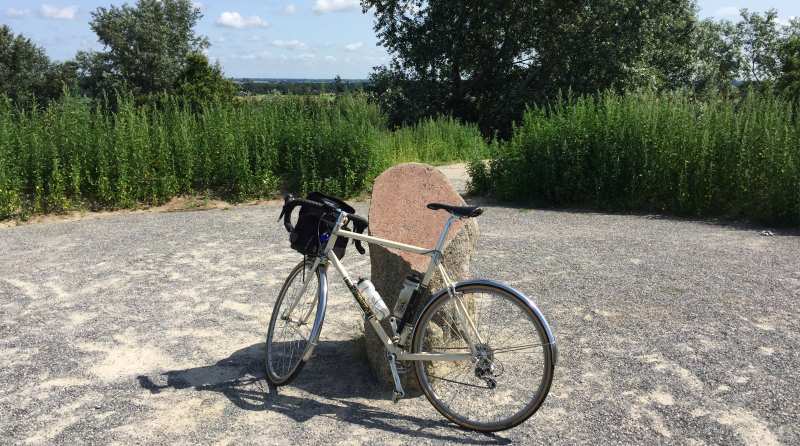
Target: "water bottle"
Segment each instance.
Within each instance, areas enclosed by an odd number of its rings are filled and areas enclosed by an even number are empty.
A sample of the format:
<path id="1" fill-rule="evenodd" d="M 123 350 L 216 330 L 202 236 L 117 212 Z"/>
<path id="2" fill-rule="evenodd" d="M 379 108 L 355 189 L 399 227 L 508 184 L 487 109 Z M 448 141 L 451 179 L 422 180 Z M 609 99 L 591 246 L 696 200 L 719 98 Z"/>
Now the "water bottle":
<path id="1" fill-rule="evenodd" d="M 396 303 L 393 309 L 393 314 L 396 318 L 401 319 L 406 311 L 409 303 L 414 293 L 420 287 L 420 279 L 415 275 L 408 275 L 404 281 Z"/>
<path id="2" fill-rule="evenodd" d="M 368 305 L 379 321 L 385 319 L 390 315 L 390 311 L 370 280 L 362 278 L 358 281 L 357 288 L 366 299 Z"/>

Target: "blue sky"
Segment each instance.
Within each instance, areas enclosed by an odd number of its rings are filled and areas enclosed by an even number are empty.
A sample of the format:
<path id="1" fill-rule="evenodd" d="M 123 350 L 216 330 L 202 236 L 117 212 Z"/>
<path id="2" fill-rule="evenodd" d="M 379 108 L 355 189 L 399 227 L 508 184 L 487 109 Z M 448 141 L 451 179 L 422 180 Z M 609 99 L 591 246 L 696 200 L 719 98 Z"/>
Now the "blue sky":
<path id="1" fill-rule="evenodd" d="M 197 32 L 209 37 L 212 45 L 208 52 L 210 57 L 221 62 L 226 75 L 239 77 L 328 78 L 338 74 L 345 78 L 365 78 L 374 66 L 385 63 L 388 59 L 385 50 L 377 46 L 372 26 L 373 18 L 362 13 L 357 0 L 196 0 L 204 15 Z M 73 57 L 78 49 L 99 49 L 95 36 L 88 27 L 91 11 L 100 6 L 126 3 L 114 0 L 0 0 L 0 23 L 7 24 L 17 33 L 23 33 L 45 49 L 52 59 L 63 60 Z M 701 16 L 735 19 L 739 8 L 761 11 L 776 8 L 782 20 L 800 16 L 800 0 L 699 0 Z"/>

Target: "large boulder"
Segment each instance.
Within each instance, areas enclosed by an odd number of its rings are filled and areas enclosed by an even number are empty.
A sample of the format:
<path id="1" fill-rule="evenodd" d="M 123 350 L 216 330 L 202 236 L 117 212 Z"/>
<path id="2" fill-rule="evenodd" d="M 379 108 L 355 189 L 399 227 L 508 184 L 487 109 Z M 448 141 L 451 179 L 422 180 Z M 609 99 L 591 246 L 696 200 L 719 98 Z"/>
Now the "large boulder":
<path id="1" fill-rule="evenodd" d="M 384 172 L 375 180 L 369 212 L 369 233 L 374 236 L 399 242 L 427 248 L 434 248 L 449 215 L 446 211 L 433 211 L 426 208 L 428 203 L 436 202 L 460 206 L 464 206 L 465 202 L 441 172 L 432 166 L 416 163 L 408 163 L 396 166 Z M 407 275 L 414 271 L 422 275 L 426 272 L 430 257 L 370 244 L 371 280 L 391 311 Z M 475 218 L 455 222 L 449 231 L 444 249 L 444 265 L 452 280 L 463 280 L 469 276 L 469 266 L 479 232 Z M 378 379 L 393 384 L 383 345 L 369 324 L 365 323 L 365 337 L 366 353 L 370 366 Z M 409 305 L 408 313 L 428 301 L 431 293 L 444 287 L 442 277 L 437 270 L 430 283 L 427 291 Z M 408 363 L 409 370 L 402 378 L 406 391 L 419 392 L 413 369 L 413 364 Z M 390 331 L 388 320 L 383 322 L 388 334 Z"/>

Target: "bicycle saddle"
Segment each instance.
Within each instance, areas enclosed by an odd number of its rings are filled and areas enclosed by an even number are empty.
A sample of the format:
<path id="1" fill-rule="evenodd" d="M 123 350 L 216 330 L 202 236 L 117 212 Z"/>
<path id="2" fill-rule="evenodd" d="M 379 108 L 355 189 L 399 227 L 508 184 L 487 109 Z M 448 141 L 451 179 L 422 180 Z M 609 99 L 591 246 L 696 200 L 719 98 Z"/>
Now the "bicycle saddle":
<path id="1" fill-rule="evenodd" d="M 429 203 L 427 206 L 428 209 L 435 210 L 445 210 L 454 215 L 459 217 L 468 218 L 478 217 L 483 213 L 483 209 L 479 207 L 475 206 L 454 206 L 445 204 L 437 203 Z"/>

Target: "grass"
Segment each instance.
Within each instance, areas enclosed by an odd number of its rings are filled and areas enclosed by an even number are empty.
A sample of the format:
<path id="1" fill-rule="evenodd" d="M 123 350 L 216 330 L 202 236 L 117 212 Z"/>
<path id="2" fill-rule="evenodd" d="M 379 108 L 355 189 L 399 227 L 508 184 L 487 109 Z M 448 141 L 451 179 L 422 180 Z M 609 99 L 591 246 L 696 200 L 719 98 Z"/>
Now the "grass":
<path id="1" fill-rule="evenodd" d="M 479 161 L 470 164 L 471 188 L 479 192 L 490 192 L 502 199 L 555 206 L 581 206 L 604 210 L 661 212 L 690 216 L 715 216 L 786 225 L 800 225 L 800 124 L 792 104 L 774 96 L 753 93 L 738 101 L 719 98 L 698 101 L 686 95 L 640 92 L 568 99 L 552 107 L 531 107 L 509 141 L 486 144 L 477 128 L 443 116 L 393 131 L 387 130 L 384 116 L 362 96 L 268 96 L 258 100 L 209 103 L 195 110 L 170 97 L 156 105 L 138 106 L 123 98 L 114 112 L 76 97 L 67 97 L 45 109 L 16 110 L 8 100 L 0 98 L 0 219 L 78 209 L 116 209 L 161 204 L 178 195 L 200 195 L 235 201 L 275 196 L 279 191 L 308 192 L 316 189 L 347 198 L 369 190 L 373 179 L 387 167 L 401 162 L 418 161 L 434 164 L 491 158 L 487 165 Z"/>
<path id="2" fill-rule="evenodd" d="M 443 162 L 468 159 L 476 154 L 487 154 L 487 147 L 477 129 L 444 117 L 392 132 L 386 129 L 385 119 L 376 107 L 360 96 L 324 97 L 280 96 L 251 101 L 209 103 L 195 111 L 173 98 L 165 98 L 160 104 L 140 107 L 123 98 L 114 113 L 79 98 L 67 97 L 43 110 L 15 110 L 7 100 L 0 100 L 0 218 L 64 211 L 77 208 L 110 209 L 162 204 L 176 195 L 205 194 L 234 201 L 274 196 L 281 190 L 303 193 L 316 189 L 347 198 L 369 189 L 373 178 L 388 166 L 405 161 Z"/>
<path id="3" fill-rule="evenodd" d="M 489 148 L 482 136 L 477 126 L 463 124 L 453 118 L 443 117 L 435 119 L 426 119 L 412 126 L 398 129 L 392 132 L 385 132 L 378 134 L 372 145 L 376 161 L 373 174 L 378 174 L 392 165 L 405 162 L 422 162 L 436 165 L 445 163 L 475 159 L 489 156 Z"/>
<path id="4" fill-rule="evenodd" d="M 585 97 L 569 100 L 550 108 L 534 107 L 529 110 L 509 141 L 498 146 L 488 168 L 477 162 L 470 165 L 473 191 L 491 192 L 501 199 L 556 206 L 580 206 L 606 210 L 662 212 L 686 216 L 712 216 L 783 225 L 800 225 L 800 124 L 792 104 L 774 96 L 753 93 L 738 101 L 716 98 L 700 102 L 682 94 L 657 95 L 648 91 L 623 95 L 609 93 L 596 98 Z"/>

